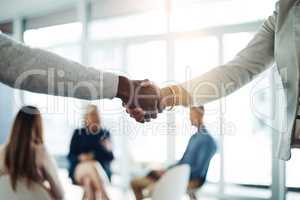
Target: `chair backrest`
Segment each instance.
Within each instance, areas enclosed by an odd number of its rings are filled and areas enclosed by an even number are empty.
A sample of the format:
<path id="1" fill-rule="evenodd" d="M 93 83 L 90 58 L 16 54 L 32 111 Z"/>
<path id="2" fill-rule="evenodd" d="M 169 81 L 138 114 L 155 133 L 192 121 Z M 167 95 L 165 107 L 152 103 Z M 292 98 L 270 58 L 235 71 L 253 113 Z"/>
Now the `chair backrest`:
<path id="1" fill-rule="evenodd" d="M 186 165 L 180 165 L 173 168 L 167 171 L 160 179 L 155 186 L 152 196 L 152 200 L 182 200 L 186 192 L 187 187 L 190 174 L 190 168 L 189 166 L 185 164 Z"/>
<path id="2" fill-rule="evenodd" d="M 10 176 L 6 175 L 0 177 L 0 197 L 1 199 L 14 200 L 51 200 L 51 198 L 47 191 L 40 185 L 36 183 L 32 183 L 32 184 L 29 190 L 28 188 L 24 182 L 25 181 L 19 181 L 17 185 L 17 189 L 16 192 L 12 189 L 9 177 Z"/>

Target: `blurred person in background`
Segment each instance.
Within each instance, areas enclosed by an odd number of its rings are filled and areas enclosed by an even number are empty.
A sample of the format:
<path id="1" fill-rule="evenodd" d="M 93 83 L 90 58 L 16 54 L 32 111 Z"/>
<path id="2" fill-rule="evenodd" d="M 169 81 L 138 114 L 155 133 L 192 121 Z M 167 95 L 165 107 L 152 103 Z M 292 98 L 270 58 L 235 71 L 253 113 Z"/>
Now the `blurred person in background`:
<path id="1" fill-rule="evenodd" d="M 69 162 L 70 162 L 69 175 L 73 182 L 75 184 L 83 186 L 85 193 L 86 199 L 91 200 L 98 199 L 105 200 L 110 199 L 105 189 L 105 181 L 107 178 L 111 180 L 112 171 L 111 170 L 111 162 L 113 161 L 114 157 L 112 150 L 112 144 L 110 136 L 110 132 L 102 127 L 101 119 L 96 105 L 88 105 L 86 111 L 84 118 L 84 128 L 76 129 L 71 140 L 70 149 L 68 156 Z"/>
<path id="2" fill-rule="evenodd" d="M 190 121 L 193 126 L 197 127 L 197 133 L 193 134 L 189 141 L 186 149 L 182 158 L 178 162 L 166 169 L 158 170 L 153 170 L 144 177 L 140 177 L 136 178 L 131 181 L 131 186 L 135 194 L 136 200 L 140 200 L 146 197 L 150 196 L 156 183 L 165 172 L 169 169 L 178 165 L 184 164 L 188 164 L 191 168 L 191 172 L 188 186 L 188 190 L 192 191 L 193 190 L 199 188 L 204 184 L 209 166 L 209 164 L 217 149 L 217 146 L 215 141 L 208 131 L 204 125 L 203 119 L 204 113 L 204 106 L 198 107 L 192 107 L 190 110 Z M 192 193 L 190 198 L 194 199 L 196 198 Z"/>
<path id="3" fill-rule="evenodd" d="M 25 181 L 29 190 L 32 183 L 38 183 L 50 194 L 53 199 L 60 200 L 65 196 L 57 173 L 57 167 L 54 160 L 47 151 L 44 142 L 42 119 L 40 112 L 36 107 L 30 106 L 25 106 L 18 112 L 13 125 L 9 139 L 6 145 L 0 147 L 0 176 L 9 175 L 12 188 L 15 192 L 20 181 Z"/>

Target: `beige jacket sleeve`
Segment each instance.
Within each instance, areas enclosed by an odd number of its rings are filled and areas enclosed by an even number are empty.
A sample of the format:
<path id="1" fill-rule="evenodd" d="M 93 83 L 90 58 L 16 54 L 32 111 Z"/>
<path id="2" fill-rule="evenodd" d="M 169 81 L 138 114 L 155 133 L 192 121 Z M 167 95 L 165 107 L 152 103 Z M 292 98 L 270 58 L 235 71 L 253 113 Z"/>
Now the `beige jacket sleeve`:
<path id="1" fill-rule="evenodd" d="M 59 96 L 73 97 L 83 99 L 92 100 L 102 98 L 112 98 L 116 96 L 118 84 L 118 76 L 114 74 L 86 67 L 80 64 L 61 57 L 53 53 L 36 48 L 31 48 L 13 40 L 7 36 L 0 33 L 0 82 L 14 88 L 21 89 L 33 92 L 48 94 Z"/>
<path id="2" fill-rule="evenodd" d="M 275 13 L 265 21 L 254 37 L 246 47 L 236 55 L 234 59 L 227 63 L 191 80 L 182 83 L 181 86 L 186 89 L 191 96 L 193 105 L 201 105 L 228 95 L 240 88 L 252 80 L 257 75 L 261 73 L 274 63 L 274 45 L 275 27 L 277 12 L 273 12 Z"/>

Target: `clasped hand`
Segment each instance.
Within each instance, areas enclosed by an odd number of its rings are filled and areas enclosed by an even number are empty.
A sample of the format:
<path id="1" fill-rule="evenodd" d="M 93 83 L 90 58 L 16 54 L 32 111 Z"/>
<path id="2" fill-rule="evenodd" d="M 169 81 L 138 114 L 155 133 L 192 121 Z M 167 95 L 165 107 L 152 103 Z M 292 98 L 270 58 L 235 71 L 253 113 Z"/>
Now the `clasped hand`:
<path id="1" fill-rule="evenodd" d="M 120 76 L 119 79 L 119 84 L 117 97 L 119 97 L 122 101 L 127 113 L 137 121 L 142 123 L 147 122 L 157 117 L 157 114 L 162 112 L 164 108 L 162 101 L 161 93 L 160 89 L 154 84 L 148 80 L 129 80 L 128 78 Z"/>

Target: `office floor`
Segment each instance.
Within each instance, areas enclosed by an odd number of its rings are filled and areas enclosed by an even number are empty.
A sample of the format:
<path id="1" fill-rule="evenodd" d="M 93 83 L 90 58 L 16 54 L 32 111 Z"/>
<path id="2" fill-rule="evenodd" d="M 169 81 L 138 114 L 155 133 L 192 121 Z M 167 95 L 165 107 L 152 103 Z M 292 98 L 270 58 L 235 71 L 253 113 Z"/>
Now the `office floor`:
<path id="1" fill-rule="evenodd" d="M 241 197 L 246 197 L 246 199 L 270 199 L 271 194 L 270 190 L 266 189 L 252 188 L 245 187 L 233 185 L 226 185 L 225 190 L 225 196 L 220 197 L 218 196 L 219 192 L 216 184 L 207 183 L 197 194 L 201 200 L 214 200 L 227 199 L 231 199 L 230 196 L 235 196 L 235 199 L 245 199 Z M 65 192 L 66 200 L 82 200 L 83 193 L 82 189 L 78 186 L 73 185 L 68 177 L 66 170 L 60 170 L 59 173 Z M 117 187 L 109 186 L 107 189 L 111 199 L 116 200 L 134 200 L 133 194 L 130 190 L 124 191 Z M 287 195 L 286 200 L 300 200 L 300 193 L 294 192 L 288 192 Z M 183 200 L 188 200 L 190 199 L 184 196 Z"/>
<path id="2" fill-rule="evenodd" d="M 82 200 L 83 192 L 81 188 L 72 184 L 71 184 L 70 180 L 67 175 L 67 172 L 64 170 L 60 170 L 59 175 L 62 182 L 63 188 L 64 186 L 65 196 L 66 200 Z M 132 194 L 130 190 L 126 191 L 122 191 L 120 188 L 109 186 L 107 189 L 111 199 L 116 200 L 134 200 L 133 194 Z M 217 200 L 216 198 L 210 197 L 201 197 L 201 200 Z M 186 197 L 182 199 L 184 200 L 188 200 L 188 198 Z"/>

